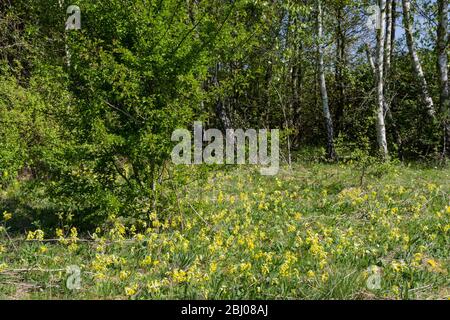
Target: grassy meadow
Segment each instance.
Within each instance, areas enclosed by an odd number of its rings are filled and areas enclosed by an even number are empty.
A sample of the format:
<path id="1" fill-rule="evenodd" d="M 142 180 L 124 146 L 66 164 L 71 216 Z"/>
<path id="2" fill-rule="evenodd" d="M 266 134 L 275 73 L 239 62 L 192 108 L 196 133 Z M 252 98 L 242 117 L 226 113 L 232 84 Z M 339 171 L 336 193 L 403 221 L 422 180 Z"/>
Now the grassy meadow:
<path id="1" fill-rule="evenodd" d="M 449 299 L 450 169 L 422 167 L 418 165 L 378 164 L 362 170 L 358 164 L 325 164 L 304 162 L 284 167 L 276 177 L 261 176 L 255 167 L 242 167 L 210 172 L 206 180 L 196 180 L 193 173 L 191 181 L 170 191 L 178 203 L 175 207 L 150 214 L 145 218 L 127 221 L 113 215 L 93 233 L 81 234 L 70 222 L 71 217 L 60 215 L 61 227 L 50 231 L 31 228 L 21 235 L 14 232 L 15 212 L 2 212 L 0 232 L 0 298 L 5 299 L 321 299 Z M 17 186 L 2 192 L 0 200 L 5 201 L 21 188 Z M 78 275 L 70 268 L 73 264 L 80 269 L 78 289 L 69 289 Z"/>

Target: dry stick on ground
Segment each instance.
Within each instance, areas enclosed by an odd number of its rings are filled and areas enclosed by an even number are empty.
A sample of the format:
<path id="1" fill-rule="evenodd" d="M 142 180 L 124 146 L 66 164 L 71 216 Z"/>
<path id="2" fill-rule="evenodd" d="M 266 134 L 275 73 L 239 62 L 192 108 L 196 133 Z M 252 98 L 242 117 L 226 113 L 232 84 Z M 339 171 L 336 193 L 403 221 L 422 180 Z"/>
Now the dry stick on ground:
<path id="1" fill-rule="evenodd" d="M 57 272 L 66 271 L 66 269 L 65 268 L 53 269 L 32 268 L 19 268 L 17 269 L 11 269 L 5 270 L 0 272 L 0 274 L 3 273 L 11 272 L 15 273 L 22 272 Z"/>
<path id="2" fill-rule="evenodd" d="M 17 247 L 15 245 L 14 241 L 12 241 L 12 239 L 6 229 L 3 231 L 5 232 L 8 239 L 11 244 L 12 244 L 14 251 L 17 251 Z"/>
<path id="3" fill-rule="evenodd" d="M 206 220 L 201 216 L 193 206 L 189 203 L 189 205 L 198 217 L 200 217 L 201 221 L 202 220 L 209 228 L 210 226 Z"/>

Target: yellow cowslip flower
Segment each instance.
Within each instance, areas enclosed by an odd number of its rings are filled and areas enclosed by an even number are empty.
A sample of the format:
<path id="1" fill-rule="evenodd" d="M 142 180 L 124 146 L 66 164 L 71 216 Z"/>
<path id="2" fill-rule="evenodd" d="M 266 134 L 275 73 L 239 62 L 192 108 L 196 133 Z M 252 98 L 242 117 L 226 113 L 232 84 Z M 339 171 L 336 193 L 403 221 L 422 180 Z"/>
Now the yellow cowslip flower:
<path id="1" fill-rule="evenodd" d="M 311 270 L 310 269 L 307 273 L 307 277 L 311 279 L 315 277 L 315 272 Z"/>
<path id="2" fill-rule="evenodd" d="M 292 252 L 288 251 L 285 254 L 285 258 L 287 263 L 289 264 L 293 264 L 293 263 L 297 262 L 298 259 L 297 258 Z"/>
<path id="3" fill-rule="evenodd" d="M 212 262 L 210 266 L 210 268 L 209 268 L 211 273 L 215 273 L 217 270 L 217 264 L 216 262 Z"/>
<path id="4" fill-rule="evenodd" d="M 141 261 L 140 265 L 141 263 L 141 266 L 147 266 L 151 264 L 152 263 L 152 259 L 151 256 L 147 256 Z"/>
<path id="5" fill-rule="evenodd" d="M 135 284 L 134 285 L 126 287 L 125 287 L 124 291 L 125 289 L 125 294 L 128 296 L 132 296 L 136 294 L 137 292 L 138 286 L 139 285 Z"/>
<path id="6" fill-rule="evenodd" d="M 437 261 L 433 259 L 427 259 L 426 262 L 427 267 L 429 271 L 438 273 L 442 272 L 446 272 L 441 267 L 440 263 Z"/>
<path id="7" fill-rule="evenodd" d="M 119 275 L 119 279 L 122 280 L 124 280 L 128 278 L 130 274 L 130 272 L 128 271 L 120 271 Z"/>
<path id="8" fill-rule="evenodd" d="M 34 240 L 34 232 L 30 231 L 28 231 L 27 235 L 26 240 Z"/>
<path id="9" fill-rule="evenodd" d="M 247 240 L 247 244 L 248 248 L 250 251 L 254 250 L 255 246 L 253 238 L 249 237 Z"/>
<path id="10" fill-rule="evenodd" d="M 188 278 L 187 272 L 183 270 L 176 269 L 172 271 L 172 280 L 176 283 L 180 283 L 187 282 Z"/>
<path id="11" fill-rule="evenodd" d="M 160 221 L 159 220 L 155 220 L 153 221 L 152 222 L 152 226 L 155 228 L 157 228 L 161 226 L 162 225 Z"/>
<path id="12" fill-rule="evenodd" d="M 144 235 L 143 235 L 139 233 L 137 233 L 135 237 L 137 239 L 135 240 L 142 241 L 144 239 Z"/>
<path id="13" fill-rule="evenodd" d="M 3 214 L 3 218 L 5 222 L 11 219 L 12 218 L 12 214 L 6 211 L 4 211 Z"/>
<path id="14" fill-rule="evenodd" d="M 446 209 L 446 213 L 449 214 L 450 214 L 450 206 L 447 206 Z"/>
<path id="15" fill-rule="evenodd" d="M 114 223 L 114 228 L 112 228 L 109 232 L 109 234 L 113 240 L 124 240 L 126 231 L 126 229 L 124 225 L 117 221 L 115 222 Z"/>
<path id="16" fill-rule="evenodd" d="M 329 274 L 326 272 L 324 272 L 321 276 L 321 278 L 322 282 L 326 282 L 329 278 Z"/>
<path id="17" fill-rule="evenodd" d="M 261 251 L 257 251 L 259 252 L 253 253 L 252 258 L 255 260 L 261 259 L 264 255 L 265 254 Z"/>
<path id="18" fill-rule="evenodd" d="M 220 191 L 217 198 L 217 203 L 220 204 L 223 202 L 224 197 L 222 192 Z"/>
<path id="19" fill-rule="evenodd" d="M 280 267 L 280 275 L 283 277 L 287 277 L 289 276 L 289 272 L 290 266 L 288 263 L 284 262 Z"/>
<path id="20" fill-rule="evenodd" d="M 160 281 L 154 280 L 152 281 L 147 283 L 146 286 L 149 291 L 153 293 L 156 293 L 160 291 L 160 287 L 162 286 L 162 282 Z"/>
<path id="21" fill-rule="evenodd" d="M 397 227 L 393 227 L 395 228 L 392 228 L 389 235 L 389 239 L 392 240 L 398 241 L 401 237 L 401 233 L 399 228 Z"/>
<path id="22" fill-rule="evenodd" d="M 296 231 L 296 226 L 291 224 L 288 224 L 288 228 L 287 229 L 289 233 L 292 233 Z"/>
<path id="23" fill-rule="evenodd" d="M 172 219 L 170 222 L 170 226 L 173 228 L 176 228 L 178 225 L 178 221 L 176 219 Z"/>
<path id="24" fill-rule="evenodd" d="M 264 263 L 261 268 L 261 271 L 263 275 L 265 275 L 269 274 L 270 271 L 268 265 L 265 263 Z"/>
<path id="25" fill-rule="evenodd" d="M 78 249 L 78 245 L 75 243 L 71 243 L 68 247 L 69 252 L 74 252 Z"/>
<path id="26" fill-rule="evenodd" d="M 27 235 L 26 240 L 37 240 L 42 241 L 44 238 L 44 232 L 42 230 L 38 229 L 33 232 L 34 231 L 29 231 Z"/>
<path id="27" fill-rule="evenodd" d="M 55 230 L 56 236 L 57 237 L 59 242 L 63 244 L 67 244 L 68 242 L 69 241 L 65 239 L 65 237 L 63 229 L 58 228 Z"/>
<path id="28" fill-rule="evenodd" d="M 157 216 L 156 212 L 152 211 L 149 215 L 149 219 L 152 220 L 157 220 Z"/>
<path id="29" fill-rule="evenodd" d="M 296 241 L 296 245 L 301 246 L 303 244 L 303 240 L 300 235 L 297 235 L 295 239 Z"/>
<path id="30" fill-rule="evenodd" d="M 294 219 L 298 221 L 302 219 L 302 214 L 298 212 L 296 212 L 294 216 Z"/>
<path id="31" fill-rule="evenodd" d="M 250 262 L 244 262 L 246 263 L 241 263 L 240 266 L 240 270 L 243 272 L 250 270 L 252 266 Z"/>
<path id="32" fill-rule="evenodd" d="M 165 220 L 163 224 L 162 222 L 162 229 L 169 229 L 170 225 L 169 221 L 167 220 Z"/>
<path id="33" fill-rule="evenodd" d="M 41 245 L 43 246 L 40 246 L 39 251 L 39 253 L 43 254 L 47 252 L 48 250 L 48 249 L 45 245 Z"/>
<path id="34" fill-rule="evenodd" d="M 414 260 L 417 261 L 421 261 L 423 257 L 423 253 L 419 252 L 420 253 L 415 253 L 414 256 Z"/>
<path id="35" fill-rule="evenodd" d="M 421 263 L 423 258 L 423 254 L 419 252 L 420 253 L 415 253 L 413 257 L 413 259 L 411 263 L 412 266 L 415 267 L 419 266 Z"/>
<path id="36" fill-rule="evenodd" d="M 402 261 L 394 261 L 396 260 L 392 261 L 391 265 L 392 269 L 396 272 L 400 272 L 403 271 L 404 267 L 404 262 Z"/>
<path id="37" fill-rule="evenodd" d="M 315 242 L 313 242 L 309 250 L 309 251 L 312 255 L 320 258 L 323 259 L 327 257 L 327 253 L 322 246 Z"/>
<path id="38" fill-rule="evenodd" d="M 409 235 L 405 234 L 402 238 L 404 243 L 407 244 L 409 243 L 410 239 Z"/>
<path id="39" fill-rule="evenodd" d="M 73 240 L 77 240 L 78 233 L 76 228 L 74 227 L 73 226 L 70 230 L 70 238 Z"/>
<path id="40" fill-rule="evenodd" d="M 59 238 L 64 238 L 64 233 L 62 229 L 58 228 L 57 228 L 55 232 L 56 232 L 56 236 Z"/>

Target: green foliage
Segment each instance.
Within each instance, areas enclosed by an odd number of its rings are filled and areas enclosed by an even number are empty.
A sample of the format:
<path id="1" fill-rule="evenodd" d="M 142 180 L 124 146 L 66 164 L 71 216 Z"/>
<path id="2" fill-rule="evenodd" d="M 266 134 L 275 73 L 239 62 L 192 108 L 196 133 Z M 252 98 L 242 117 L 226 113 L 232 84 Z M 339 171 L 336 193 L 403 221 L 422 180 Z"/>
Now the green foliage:
<path id="1" fill-rule="evenodd" d="M 1 4 L 0 31 L 0 181 L 3 192 L 14 194 L 14 201 L 3 201 L 1 205 L 10 208 L 17 205 L 30 223 L 54 224 L 58 212 L 73 216 L 73 224 L 92 230 L 111 213 L 133 219 L 157 209 L 176 207 L 177 200 L 172 194 L 162 194 L 165 185 L 182 186 L 188 171 L 170 166 L 171 134 L 175 128 L 191 128 L 193 121 L 201 120 L 211 127 L 223 128 L 225 124 L 218 111 L 220 105 L 233 128 L 282 128 L 282 154 L 290 151 L 300 159 L 322 161 L 315 151 L 323 145 L 326 138 L 317 79 L 314 3 L 293 1 L 178 1 L 111 0 L 105 1 L 80 0 L 76 3 L 82 10 L 82 30 L 64 32 L 65 8 L 72 2 L 51 0 L 33 2 L 19 0 L 11 4 Z M 378 168 L 374 105 L 374 76 L 356 38 L 374 37 L 359 30 L 364 20 L 360 12 L 368 2 L 336 1 L 325 8 L 324 31 L 326 78 L 336 135 L 336 146 L 341 162 L 357 161 L 363 178 L 368 168 Z M 393 117 L 386 122 L 391 158 L 403 160 L 436 158 L 442 148 L 442 131 L 439 125 L 425 116 L 408 56 L 397 49 L 386 88 L 386 94 Z M 433 97 L 438 95 L 434 62 L 435 52 L 430 49 L 431 33 L 418 38 L 423 45 L 420 54 Z M 338 40 L 346 44 L 345 59 L 335 56 Z M 204 177 L 207 171 L 225 169 L 221 167 L 202 167 L 198 175 Z M 426 12 L 432 12 L 432 6 L 425 6 Z"/>

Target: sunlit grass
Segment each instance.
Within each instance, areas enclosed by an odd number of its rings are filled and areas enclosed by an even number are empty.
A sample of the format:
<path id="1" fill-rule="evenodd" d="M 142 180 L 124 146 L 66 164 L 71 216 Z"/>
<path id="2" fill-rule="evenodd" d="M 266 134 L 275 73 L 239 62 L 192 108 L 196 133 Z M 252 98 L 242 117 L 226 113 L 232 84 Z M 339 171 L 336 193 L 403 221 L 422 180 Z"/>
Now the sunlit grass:
<path id="1" fill-rule="evenodd" d="M 0 251 L 0 298 L 87 299 L 155 299 L 178 298 L 208 299 L 380 299 L 449 298 L 449 237 L 450 223 L 449 180 L 450 170 L 392 165 L 377 165 L 368 169 L 361 185 L 361 172 L 354 165 L 297 164 L 290 168 L 285 168 L 275 177 L 262 177 L 255 168 L 248 167 L 212 172 L 206 181 L 194 181 L 186 186 L 168 191 L 177 193 L 179 209 L 172 212 L 151 212 L 146 219 L 138 219 L 131 224 L 113 216 L 92 235 L 80 235 L 75 227 L 62 228 L 46 234 L 34 230 L 20 238 L 9 239 L 8 222 L 15 217 L 13 211 L 3 215 Z M 69 290 L 65 284 L 69 276 L 65 270 L 70 264 L 81 267 L 81 290 Z M 371 289 L 366 285 L 374 266 L 379 266 L 380 288 Z"/>

